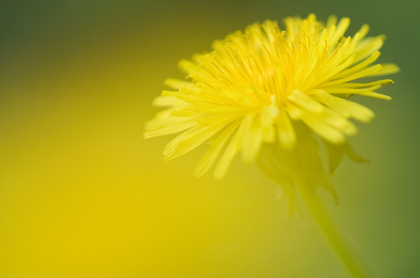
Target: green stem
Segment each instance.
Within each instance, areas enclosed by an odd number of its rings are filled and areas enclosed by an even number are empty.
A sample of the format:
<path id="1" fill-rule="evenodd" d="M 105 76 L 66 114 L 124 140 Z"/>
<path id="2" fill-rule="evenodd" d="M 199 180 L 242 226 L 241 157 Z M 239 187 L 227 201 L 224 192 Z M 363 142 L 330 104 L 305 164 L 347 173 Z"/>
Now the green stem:
<path id="1" fill-rule="evenodd" d="M 321 230 L 341 259 L 341 260 L 347 268 L 353 277 L 360 278 L 372 278 L 373 276 L 368 270 L 359 258 L 338 229 L 334 224 L 322 202 L 322 200 L 314 193 L 309 191 L 306 185 L 300 185 L 299 189 L 306 204 L 310 212 Z"/>

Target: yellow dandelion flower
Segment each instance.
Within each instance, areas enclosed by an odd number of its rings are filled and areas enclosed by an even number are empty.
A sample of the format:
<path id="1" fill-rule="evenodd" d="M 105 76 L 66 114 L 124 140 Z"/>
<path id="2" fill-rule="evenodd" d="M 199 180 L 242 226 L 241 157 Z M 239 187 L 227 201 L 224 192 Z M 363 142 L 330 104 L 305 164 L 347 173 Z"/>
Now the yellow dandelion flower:
<path id="1" fill-rule="evenodd" d="M 336 196 L 322 165 L 318 152 L 318 142 L 313 135 L 318 135 L 326 147 L 329 159 L 330 174 L 339 165 L 344 155 L 355 161 L 366 160 L 356 153 L 347 141 L 347 137 L 358 133 L 351 119 L 369 123 L 375 114 L 368 108 L 350 100 L 350 96 L 357 95 L 387 100 L 392 98 L 376 92 L 382 86 L 394 83 L 389 78 L 366 82 L 356 81 L 362 78 L 386 75 L 400 71 L 395 64 L 374 64 L 380 55 L 379 50 L 384 42 L 385 36 L 367 37 L 369 27 L 365 24 L 352 38 L 344 36 L 350 22 L 349 18 L 342 18 L 338 23 L 335 16 L 329 17 L 326 24 L 317 21 L 315 15 L 311 14 L 305 19 L 294 17 L 285 19 L 286 30 L 281 30 L 276 22 L 268 20 L 261 24 L 256 23 L 247 27 L 244 32 L 238 31 L 219 41 L 214 41 L 212 52 L 194 55 L 191 60 L 181 60 L 178 66 L 187 73 L 187 80 L 169 79 L 164 82 L 173 90 L 165 90 L 153 103 L 158 106 L 168 107 L 146 124 L 145 138 L 177 133 L 181 133 L 165 147 L 163 154 L 166 161 L 182 156 L 205 142 L 211 142 L 211 146 L 196 167 L 194 174 L 200 177 L 215 164 L 215 178 L 223 178 L 233 158 L 240 152 L 245 163 L 255 162 L 265 174 L 280 184 L 293 204 L 294 191 L 298 190 L 317 223 L 353 277 L 370 277 L 368 272 L 329 217 L 320 199 L 315 196 L 316 186 L 324 186 Z"/>
<path id="2" fill-rule="evenodd" d="M 306 18 L 285 18 L 286 29 L 281 31 L 276 22 L 268 20 L 262 24 L 256 23 L 246 28 L 244 32 L 238 31 L 229 35 L 223 40 L 213 42 L 213 52 L 193 56 L 191 60 L 182 60 L 179 64 L 180 68 L 188 74 L 188 80 L 169 79 L 164 83 L 173 89 L 164 91 L 153 103 L 158 106 L 169 107 L 146 124 L 145 138 L 183 132 L 169 143 L 164 150 L 164 159 L 168 161 L 183 155 L 212 138 L 211 147 L 198 164 L 194 174 L 201 177 L 220 157 L 215 170 L 215 178 L 222 178 L 235 155 L 241 151 L 244 162 L 255 162 L 263 144 L 277 142 L 286 150 L 295 149 L 297 140 L 296 123 L 302 122 L 326 141 L 336 145 L 344 144 L 347 136 L 353 135 L 358 131 L 350 118 L 369 123 L 375 114 L 367 108 L 348 99 L 352 94 L 388 100 L 392 98 L 375 92 L 382 86 L 394 82 L 388 78 L 366 83 L 357 83 L 352 81 L 365 77 L 378 76 L 398 72 L 398 67 L 393 64 L 373 64 L 380 55 L 379 50 L 384 43 L 385 36 L 366 37 L 369 28 L 366 24 L 352 37 L 343 37 L 351 20 L 344 18 L 337 23 L 336 16 L 331 16 L 325 25 L 317 21 L 315 15 L 311 14 Z"/>

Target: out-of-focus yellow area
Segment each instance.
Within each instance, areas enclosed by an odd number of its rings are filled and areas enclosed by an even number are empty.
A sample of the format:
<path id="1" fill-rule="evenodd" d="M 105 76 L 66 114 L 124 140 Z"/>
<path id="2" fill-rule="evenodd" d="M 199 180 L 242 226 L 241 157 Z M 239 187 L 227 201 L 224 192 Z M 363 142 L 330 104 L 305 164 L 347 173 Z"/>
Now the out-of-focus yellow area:
<path id="1" fill-rule="evenodd" d="M 236 160 L 225 181 L 214 181 L 210 174 L 199 180 L 191 176 L 194 167 L 205 148 L 165 165 L 161 158 L 161 151 L 170 138 L 142 139 L 143 126 L 158 110 L 150 106 L 153 98 L 159 95 L 166 77 L 184 77 L 175 67 L 178 60 L 209 49 L 211 41 L 255 21 L 270 17 L 279 20 L 284 16 L 317 12 L 315 5 L 311 11 L 290 3 L 280 8 L 279 4 L 254 2 L 204 3 L 157 1 L 78 1 L 42 3 L 8 1 L 2 9 L 0 69 L 0 277 L 13 278 L 52 277 L 346 277 L 345 271 L 316 229 L 298 212 L 287 219 L 280 189 L 252 166 Z M 409 203 L 420 190 L 413 188 L 420 180 L 412 174 L 419 148 L 409 149 L 419 132 L 413 132 L 415 118 L 403 109 L 414 100 L 404 100 L 403 90 L 410 91 L 408 78 L 386 92 L 396 99 L 389 103 L 369 102 L 379 115 L 370 126 L 359 125 L 362 131 L 354 141 L 357 148 L 374 159 L 370 165 L 355 165 L 346 161 L 333 180 L 340 196 L 340 207 L 334 207 L 332 199 L 326 196 L 334 215 L 367 263 L 381 277 L 411 277 L 419 268 L 413 263 L 418 256 L 418 241 L 413 241 L 420 228 L 415 219 L 420 205 Z M 399 55 L 391 52 L 386 58 L 401 65 Z M 389 32 L 376 21 L 373 32 Z M 357 28 L 369 18 L 361 16 L 355 23 Z"/>

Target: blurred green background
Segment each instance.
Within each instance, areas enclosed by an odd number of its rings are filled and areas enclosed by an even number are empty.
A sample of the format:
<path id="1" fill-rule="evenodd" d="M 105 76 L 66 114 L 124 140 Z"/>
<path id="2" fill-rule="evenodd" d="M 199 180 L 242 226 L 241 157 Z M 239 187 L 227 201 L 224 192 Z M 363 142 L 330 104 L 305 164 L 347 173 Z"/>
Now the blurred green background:
<path id="1" fill-rule="evenodd" d="M 419 71 L 417 47 L 420 43 L 418 10 L 420 6 L 407 0 L 393 1 L 368 0 L 360 1 L 267 1 L 164 1 L 94 0 L 56 1 L 2 0 L 0 8 L 0 278 L 124 277 L 349 277 L 318 231 L 298 213 L 286 218 L 284 198 L 279 197 L 279 189 L 252 166 L 236 160 L 224 181 L 214 181 L 210 174 L 198 180 L 191 175 L 205 147 L 165 165 L 160 152 L 170 137 L 142 140 L 143 124 L 158 111 L 149 105 L 163 88 L 162 82 L 168 77 L 184 77 L 176 67 L 178 60 L 209 49 L 212 41 L 256 21 L 268 19 L 279 20 L 287 16 L 314 13 L 323 21 L 331 14 L 351 17 L 352 23 L 347 35 L 353 35 L 364 22 L 371 26 L 371 35 L 386 34 L 387 39 L 379 62 L 396 62 L 403 72 L 391 77 L 397 83 L 380 91 L 393 97 L 392 101 L 357 99 L 375 110 L 378 117 L 370 124 L 358 124 L 361 133 L 351 140 L 359 151 L 373 160 L 370 164 L 355 164 L 345 160 L 332 180 L 340 196 L 340 205 L 335 207 L 331 198 L 326 197 L 333 215 L 363 258 L 378 277 L 420 277 L 419 166 L 419 97 L 417 85 Z"/>

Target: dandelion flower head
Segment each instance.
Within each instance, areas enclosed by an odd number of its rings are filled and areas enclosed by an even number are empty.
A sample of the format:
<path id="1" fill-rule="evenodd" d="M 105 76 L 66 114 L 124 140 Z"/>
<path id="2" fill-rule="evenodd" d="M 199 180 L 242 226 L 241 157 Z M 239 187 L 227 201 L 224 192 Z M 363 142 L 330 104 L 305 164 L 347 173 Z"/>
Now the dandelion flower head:
<path id="1" fill-rule="evenodd" d="M 387 100 L 391 97 L 375 92 L 382 86 L 393 83 L 389 78 L 365 83 L 356 80 L 366 77 L 380 76 L 397 72 L 399 68 L 393 64 L 374 64 L 380 55 L 379 50 L 384 42 L 385 36 L 367 37 L 369 26 L 364 24 L 352 38 L 344 36 L 350 22 L 348 18 L 339 19 L 331 15 L 325 24 L 319 22 L 312 13 L 307 18 L 291 17 L 285 19 L 285 30 L 280 29 L 277 22 L 268 20 L 261 24 L 256 23 L 247 27 L 244 32 L 238 31 L 213 43 L 211 52 L 194 55 L 191 60 L 181 60 L 179 66 L 187 75 L 187 80 L 169 79 L 164 83 L 173 90 L 164 90 L 161 96 L 155 99 L 154 104 L 167 108 L 146 124 L 145 138 L 177 133 L 181 133 L 164 148 L 163 155 L 166 161 L 182 156 L 202 144 L 211 141 L 210 147 L 196 167 L 195 175 L 200 176 L 215 165 L 215 177 L 220 178 L 224 176 L 233 158 L 240 153 L 245 162 L 255 162 L 264 144 L 277 144 L 281 149 L 288 151 L 299 148 L 299 134 L 296 127 L 301 124 L 332 146 L 341 146 L 347 143 L 347 137 L 356 134 L 357 130 L 351 119 L 369 123 L 375 114 L 368 108 L 349 99 L 353 94 Z"/>

